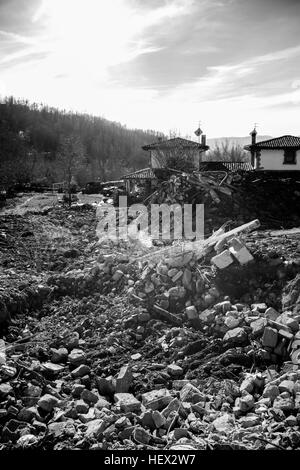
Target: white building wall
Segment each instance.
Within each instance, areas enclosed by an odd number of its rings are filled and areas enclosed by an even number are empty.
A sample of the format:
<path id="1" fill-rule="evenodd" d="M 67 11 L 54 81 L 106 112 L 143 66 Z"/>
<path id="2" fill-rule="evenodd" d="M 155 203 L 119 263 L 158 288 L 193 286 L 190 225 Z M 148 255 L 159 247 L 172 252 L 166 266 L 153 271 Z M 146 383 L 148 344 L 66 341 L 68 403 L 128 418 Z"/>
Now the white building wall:
<path id="1" fill-rule="evenodd" d="M 296 153 L 296 164 L 283 164 L 284 160 L 284 150 L 261 150 L 260 163 L 260 169 L 268 170 L 272 170 L 291 171 L 300 170 L 300 149 Z"/>

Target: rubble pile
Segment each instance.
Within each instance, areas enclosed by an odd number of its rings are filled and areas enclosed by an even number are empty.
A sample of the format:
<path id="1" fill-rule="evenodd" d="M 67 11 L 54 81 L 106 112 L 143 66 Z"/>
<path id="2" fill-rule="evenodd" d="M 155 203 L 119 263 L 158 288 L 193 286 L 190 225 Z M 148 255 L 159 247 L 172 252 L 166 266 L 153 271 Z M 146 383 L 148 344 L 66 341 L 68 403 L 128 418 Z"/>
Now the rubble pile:
<path id="1" fill-rule="evenodd" d="M 3 316 L 0 343 L 0 449 L 207 449 L 296 449 L 300 447 L 300 355 L 299 306 L 300 292 L 299 233 L 260 231 L 258 219 L 228 231 L 223 227 L 206 239 L 181 245 L 129 252 L 125 244 L 96 244 L 91 231 L 96 222 L 91 210 L 86 208 L 76 217 L 58 209 L 38 219 L 46 225 L 60 215 L 60 221 L 74 235 L 66 249 L 80 252 L 75 256 L 63 256 L 67 264 L 52 266 L 52 257 L 46 261 L 47 272 L 29 265 L 21 280 L 22 252 L 17 253 L 18 242 L 11 248 L 12 260 L 9 267 L 2 266 L 3 287 L 1 291 L 0 311 Z M 82 224 L 80 235 L 76 236 L 77 223 Z M 7 237 L 12 234 L 6 225 Z"/>
<path id="2" fill-rule="evenodd" d="M 0 415 L 2 448 L 79 448 L 159 448 L 164 449 L 187 445 L 197 449 L 231 448 L 236 449 L 297 448 L 300 442 L 299 423 L 299 373 L 291 361 L 286 361 L 280 369 L 273 365 L 259 369 L 259 363 L 253 362 L 253 353 L 244 337 L 234 332 L 238 327 L 229 329 L 233 334 L 228 342 L 210 338 L 208 333 L 200 332 L 189 326 L 170 327 L 164 322 L 153 320 L 136 307 L 137 324 L 129 324 L 132 307 L 129 303 L 119 306 L 113 296 L 92 297 L 72 302 L 71 298 L 52 306 L 52 311 L 42 313 L 41 319 L 27 318 L 27 342 L 14 342 L 12 350 L 2 348 L 0 353 L 7 355 L 6 362 L 0 366 L 1 380 L 1 411 Z M 265 321 L 272 312 L 263 305 L 253 305 L 250 327 L 255 341 L 263 342 L 265 350 L 275 351 L 275 330 L 280 340 L 279 330 L 264 323 L 259 329 L 256 318 Z M 226 320 L 228 312 L 241 313 L 240 306 L 232 305 L 229 300 L 218 303 L 215 307 Z M 294 334 L 292 346 L 297 343 L 296 320 L 285 319 Z"/>
<path id="3" fill-rule="evenodd" d="M 230 183 L 237 177 L 230 176 L 223 172 L 214 172 L 214 174 L 186 173 L 175 170 L 169 171 L 174 172 L 167 181 L 160 182 L 158 189 L 146 199 L 149 209 L 151 204 L 159 204 L 163 203 L 172 204 L 190 204 L 195 206 L 197 204 L 205 204 L 206 211 L 205 213 L 206 225 L 205 223 L 206 234 L 210 235 L 217 225 L 218 229 L 223 222 L 225 221 L 215 214 L 219 207 L 231 205 L 231 199 L 234 188 Z M 171 228 L 174 224 L 174 220 L 171 218 Z M 215 222 L 212 224 L 211 216 Z"/>
<path id="4" fill-rule="evenodd" d="M 300 288 L 300 276 L 298 273 L 293 279 L 286 287 L 284 290 L 283 295 L 283 308 L 291 310 L 294 314 L 299 314 L 300 310 L 300 294 L 299 296 Z"/>
<path id="5" fill-rule="evenodd" d="M 232 188 L 227 182 L 228 176 L 224 172 L 218 173 L 219 178 L 218 179 L 214 173 L 213 177 L 208 173 L 203 174 L 197 173 L 186 173 L 175 170 L 173 170 L 174 174 L 166 181 L 162 181 L 158 189 L 151 195 L 150 199 L 151 203 L 171 203 L 180 202 L 189 203 L 200 202 L 205 203 L 209 200 L 219 204 L 221 201 L 220 197 L 223 195 L 230 196 L 232 193 Z M 234 179 L 232 176 L 230 182 Z"/>
<path id="6" fill-rule="evenodd" d="M 82 269 L 90 257 L 94 255 L 96 241 L 96 230 L 95 209 L 88 205 L 75 207 L 68 211 L 64 206 L 58 206 L 40 214 L 29 212 L 22 215 L 1 214 L 0 241 L 0 264 L 2 268 L 24 271 L 24 265 L 31 274 L 42 273 L 46 271 L 62 271 L 68 269 Z"/>
<path id="7" fill-rule="evenodd" d="M 15 276 L 3 277 L 1 278 L 0 299 L 0 325 L 9 320 L 15 315 L 24 313 L 24 312 L 40 308 L 49 298 L 51 292 L 51 288 L 45 284 L 39 283 L 39 279 L 31 279 L 26 282 L 24 278 L 22 282 L 18 277 L 12 287 L 12 281 Z"/>
<path id="8" fill-rule="evenodd" d="M 154 203 L 205 204 L 205 227 L 206 235 L 209 235 L 223 224 L 229 221 L 235 226 L 241 225 L 248 221 L 256 218 L 260 220 L 262 228 L 267 229 L 299 227 L 300 223 L 299 207 L 300 195 L 300 180 L 298 176 L 274 175 L 269 172 L 249 172 L 241 171 L 230 173 L 215 171 L 209 171 L 191 174 L 173 170 L 173 174 L 168 181 L 161 182 L 159 187 L 147 201 Z"/>
<path id="9" fill-rule="evenodd" d="M 233 208 L 235 216 L 238 213 L 242 219 L 247 220 L 253 218 L 254 214 L 261 222 L 263 228 L 276 228 L 280 229 L 287 228 L 299 227 L 300 223 L 299 205 L 300 199 L 300 179 L 297 173 L 288 177 L 284 174 L 278 175 L 267 172 L 246 172 L 240 182 L 236 182 L 235 185 L 237 191 L 234 200 Z"/>

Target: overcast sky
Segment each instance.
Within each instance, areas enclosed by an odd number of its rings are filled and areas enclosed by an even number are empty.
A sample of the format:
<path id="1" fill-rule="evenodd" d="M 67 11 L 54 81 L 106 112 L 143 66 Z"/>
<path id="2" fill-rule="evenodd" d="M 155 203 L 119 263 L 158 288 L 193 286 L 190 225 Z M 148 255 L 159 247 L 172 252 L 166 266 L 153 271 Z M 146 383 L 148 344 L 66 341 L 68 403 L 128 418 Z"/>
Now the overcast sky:
<path id="1" fill-rule="evenodd" d="M 257 121 L 259 133 L 271 135 L 300 134 L 300 0 L 61 0 L 0 0 L 0 94 L 16 96 L 62 108 L 93 113 L 125 124 L 129 127 L 149 128 L 166 132 L 176 128 L 182 135 L 193 134 L 201 120 L 201 127 L 208 137 L 247 135 Z"/>

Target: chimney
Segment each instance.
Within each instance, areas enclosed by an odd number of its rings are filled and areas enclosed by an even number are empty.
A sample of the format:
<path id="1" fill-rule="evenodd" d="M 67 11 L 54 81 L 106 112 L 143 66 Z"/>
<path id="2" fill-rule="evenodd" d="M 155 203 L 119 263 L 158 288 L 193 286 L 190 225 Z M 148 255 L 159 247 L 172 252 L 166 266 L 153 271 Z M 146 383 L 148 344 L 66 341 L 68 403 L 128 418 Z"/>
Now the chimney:
<path id="1" fill-rule="evenodd" d="M 251 140 L 251 145 L 255 145 L 256 144 L 256 140 L 257 132 L 255 128 L 254 128 L 252 132 L 250 134 L 252 139 Z"/>
<path id="2" fill-rule="evenodd" d="M 201 142 L 202 146 L 206 146 L 206 135 L 202 134 L 201 138 Z"/>

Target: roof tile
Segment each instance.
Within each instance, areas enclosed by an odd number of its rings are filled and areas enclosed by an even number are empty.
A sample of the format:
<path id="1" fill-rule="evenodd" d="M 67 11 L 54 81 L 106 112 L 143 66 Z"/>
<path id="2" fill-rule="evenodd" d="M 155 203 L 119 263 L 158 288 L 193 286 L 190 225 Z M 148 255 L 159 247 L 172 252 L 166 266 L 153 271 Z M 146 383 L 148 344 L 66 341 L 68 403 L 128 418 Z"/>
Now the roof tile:
<path id="1" fill-rule="evenodd" d="M 244 147 L 246 150 L 257 149 L 274 149 L 295 148 L 299 148 L 300 150 L 300 137 L 293 136 L 289 135 L 285 135 L 280 137 L 266 140 L 265 141 L 257 142 L 256 144 L 252 145 L 248 145 Z"/>
<path id="2" fill-rule="evenodd" d="M 207 150 L 209 146 L 193 141 L 187 139 L 179 138 L 181 137 L 178 137 L 170 139 L 163 141 L 159 141 L 152 144 L 146 145 L 141 148 L 144 150 L 149 150 L 157 148 L 176 148 L 180 147 L 185 148 L 191 148 Z"/>

